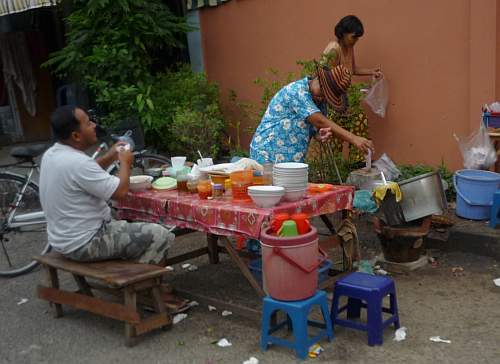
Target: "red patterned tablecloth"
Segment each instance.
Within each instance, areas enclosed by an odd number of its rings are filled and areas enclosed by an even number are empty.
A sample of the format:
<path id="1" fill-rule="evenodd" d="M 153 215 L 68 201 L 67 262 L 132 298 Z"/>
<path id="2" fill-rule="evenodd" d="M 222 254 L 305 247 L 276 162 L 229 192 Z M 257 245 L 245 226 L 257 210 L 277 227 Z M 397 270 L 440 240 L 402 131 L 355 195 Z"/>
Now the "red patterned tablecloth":
<path id="1" fill-rule="evenodd" d="M 352 208 L 354 192 L 354 187 L 348 186 L 335 186 L 333 190 L 321 193 L 307 194 L 303 200 L 295 202 L 283 202 L 272 208 L 258 208 L 252 201 L 246 202 L 234 201 L 229 198 L 214 200 L 200 200 L 196 194 L 179 194 L 176 190 L 170 191 L 147 190 L 143 192 L 129 193 L 127 197 L 118 202 L 114 202 L 114 206 L 117 210 L 118 218 L 135 221 L 153 222 L 217 234 L 228 236 L 240 235 L 259 239 L 261 228 L 269 222 L 274 214 L 283 212 L 292 213 L 304 212 L 311 216 L 316 216 Z"/>

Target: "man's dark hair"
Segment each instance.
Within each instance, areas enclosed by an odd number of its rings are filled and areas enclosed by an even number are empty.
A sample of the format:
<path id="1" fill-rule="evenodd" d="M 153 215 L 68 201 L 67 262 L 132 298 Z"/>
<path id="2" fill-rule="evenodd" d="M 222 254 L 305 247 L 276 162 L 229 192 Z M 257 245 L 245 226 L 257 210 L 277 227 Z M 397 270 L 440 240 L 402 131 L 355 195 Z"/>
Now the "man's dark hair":
<path id="1" fill-rule="evenodd" d="M 355 37 L 361 37 L 364 33 L 364 29 L 362 23 L 359 18 L 353 15 L 349 15 L 344 17 L 339 21 L 335 27 L 335 34 L 338 39 L 341 40 L 345 34 L 354 33 Z"/>
<path id="2" fill-rule="evenodd" d="M 54 135 L 57 140 L 66 140 L 70 137 L 72 132 L 79 130 L 80 124 L 78 120 L 75 116 L 75 112 L 78 107 L 73 105 L 65 105 L 60 107 L 59 107 L 51 114 L 50 121 L 52 130 Z"/>

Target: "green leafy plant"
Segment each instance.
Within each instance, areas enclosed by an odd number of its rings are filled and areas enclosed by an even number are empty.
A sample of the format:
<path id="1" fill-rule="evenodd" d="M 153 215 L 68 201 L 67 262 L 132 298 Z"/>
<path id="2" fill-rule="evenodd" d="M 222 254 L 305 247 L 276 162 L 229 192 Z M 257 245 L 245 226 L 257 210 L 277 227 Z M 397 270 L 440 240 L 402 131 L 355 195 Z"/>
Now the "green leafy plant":
<path id="1" fill-rule="evenodd" d="M 401 164 L 397 166 L 401 173 L 396 182 L 400 182 L 404 180 L 424 174 L 432 172 L 439 171 L 442 179 L 446 182 L 447 186 L 446 195 L 448 201 L 454 201 L 456 198 L 456 192 L 453 183 L 453 174 L 446 166 L 443 159 L 440 164 L 437 168 L 435 167 L 423 164 L 409 165 L 411 164 Z"/>
<path id="2" fill-rule="evenodd" d="M 197 160 L 197 149 L 206 156 L 217 158 L 224 144 L 225 132 L 225 123 L 219 105 L 219 89 L 216 83 L 207 81 L 205 73 L 193 73 L 188 65 L 182 65 L 177 69 L 158 75 L 149 96 L 154 103 L 155 111 L 152 116 L 151 122 L 146 129 L 148 140 L 160 149 L 167 150 L 172 154 L 178 154 L 187 155 L 190 159 Z"/>
<path id="3" fill-rule="evenodd" d="M 59 76 L 72 78 L 80 81 L 92 92 L 98 104 L 104 111 L 103 121 L 108 124 L 132 117 L 140 118 L 146 128 L 152 127 L 155 108 L 153 100 L 150 96 L 154 80 L 151 69 L 154 59 L 153 54 L 159 49 L 166 48 L 181 47 L 180 36 L 191 29 L 183 18 L 175 16 L 161 0 L 121 0 L 117 1 L 107 0 L 74 0 L 74 11 L 65 19 L 68 29 L 67 36 L 67 45 L 59 51 L 52 53 L 46 64 Z"/>

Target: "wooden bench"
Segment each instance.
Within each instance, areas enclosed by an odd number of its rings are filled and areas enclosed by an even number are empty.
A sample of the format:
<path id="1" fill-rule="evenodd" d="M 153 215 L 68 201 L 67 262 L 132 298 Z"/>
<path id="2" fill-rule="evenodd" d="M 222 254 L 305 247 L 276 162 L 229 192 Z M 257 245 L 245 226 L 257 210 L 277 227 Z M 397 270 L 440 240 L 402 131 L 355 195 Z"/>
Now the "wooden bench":
<path id="1" fill-rule="evenodd" d="M 160 285 L 162 276 L 168 272 L 162 267 L 152 265 L 116 260 L 88 263 L 73 261 L 65 258 L 60 254 L 53 251 L 45 255 L 35 257 L 48 271 L 48 287 L 40 285 L 38 287 L 38 297 L 54 304 L 55 312 L 55 317 L 63 317 L 62 304 L 125 322 L 126 345 L 131 347 L 135 342 L 135 337 L 158 328 L 170 326 L 172 321 L 164 303 L 161 298 Z M 91 279 L 115 293 L 123 297 L 123 304 L 105 300 L 94 296 L 91 285 L 87 282 L 87 278 Z M 78 292 L 71 292 L 59 288 L 58 269 L 72 274 L 79 288 Z M 154 307 L 154 313 L 146 317 L 137 303 L 137 294 L 140 290 L 150 294 Z"/>

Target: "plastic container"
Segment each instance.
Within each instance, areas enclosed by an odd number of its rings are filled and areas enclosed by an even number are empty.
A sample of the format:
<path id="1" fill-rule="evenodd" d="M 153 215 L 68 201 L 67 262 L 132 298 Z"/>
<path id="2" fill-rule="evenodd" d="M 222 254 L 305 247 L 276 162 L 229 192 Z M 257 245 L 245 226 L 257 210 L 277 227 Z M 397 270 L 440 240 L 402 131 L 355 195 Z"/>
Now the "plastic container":
<path id="1" fill-rule="evenodd" d="M 207 179 L 203 180 L 199 180 L 198 183 L 197 187 L 198 193 L 200 199 L 208 199 L 212 194 L 212 190 L 211 181 Z"/>
<path id="2" fill-rule="evenodd" d="M 233 200 L 250 200 L 248 193 L 248 187 L 252 185 L 253 177 L 253 170 L 244 170 L 242 171 L 238 171 L 230 173 L 232 193 Z"/>
<path id="3" fill-rule="evenodd" d="M 264 178 L 261 172 L 257 171 L 253 171 L 253 176 L 252 185 L 257 186 L 266 184 L 264 182 Z"/>
<path id="4" fill-rule="evenodd" d="M 188 177 L 187 186 L 188 189 L 190 193 L 197 193 L 198 191 L 197 187 L 198 185 L 198 181 L 197 179 L 193 179 Z"/>
<path id="5" fill-rule="evenodd" d="M 176 157 L 171 157 L 171 161 L 173 170 L 178 170 L 182 168 L 183 168 L 187 158 L 184 156 L 174 156 Z"/>
<path id="6" fill-rule="evenodd" d="M 215 199 L 219 199 L 223 197 L 223 188 L 222 184 L 216 183 L 214 183 L 212 187 L 212 197 Z"/>
<path id="7" fill-rule="evenodd" d="M 248 267 L 255 279 L 262 285 L 263 280 L 262 271 L 262 259 L 258 258 L 253 260 L 249 262 Z M 320 284 L 327 279 L 329 275 L 328 273 L 333 264 L 330 260 L 325 260 L 320 266 L 317 271 L 318 271 L 318 283 Z"/>
<path id="8" fill-rule="evenodd" d="M 227 197 L 231 197 L 232 196 L 231 181 L 230 179 L 226 179 L 224 185 L 225 196 Z"/>
<path id="9" fill-rule="evenodd" d="M 480 170 L 466 169 L 456 171 L 453 177 L 454 185 L 457 193 L 456 200 L 456 214 L 461 217 L 474 220 L 485 220 L 490 218 L 490 212 L 493 201 L 493 196 L 500 186 L 500 174 L 493 172 Z"/>
<path id="10" fill-rule="evenodd" d="M 263 179 L 264 185 L 272 185 L 273 181 L 273 163 L 266 161 L 263 165 Z"/>
<path id="11" fill-rule="evenodd" d="M 311 231 L 307 234 L 297 236 L 288 238 L 280 238 L 275 236 L 269 235 L 270 230 L 264 231 L 261 236 L 264 287 L 267 294 L 275 299 L 289 301 L 305 299 L 314 295 L 317 289 L 318 283 L 318 275 L 316 271 L 327 257 L 325 253 L 319 248 L 318 243 L 317 232 L 315 228 L 311 226 Z M 318 261 L 318 251 L 322 257 Z"/>
<path id="12" fill-rule="evenodd" d="M 188 179 L 188 173 L 186 170 L 182 169 L 183 170 L 179 170 L 176 172 L 177 190 L 180 192 L 188 192 L 188 185 L 187 187 Z"/>
<path id="13" fill-rule="evenodd" d="M 482 116 L 483 117 L 483 121 L 486 127 L 495 128 L 500 128 L 500 113 L 496 112 L 497 113 L 489 112 L 484 112 Z"/>
<path id="14" fill-rule="evenodd" d="M 128 150 L 133 151 L 135 147 L 135 143 L 133 139 L 132 138 L 132 132 L 131 130 L 127 130 L 123 135 L 118 137 L 117 140 L 118 141 L 128 144 L 123 147 L 123 150 Z"/>
<path id="15" fill-rule="evenodd" d="M 213 183 L 216 184 L 220 184 L 223 186 L 225 185 L 225 181 L 229 179 L 229 176 L 219 175 L 210 174 L 210 178 Z"/>

